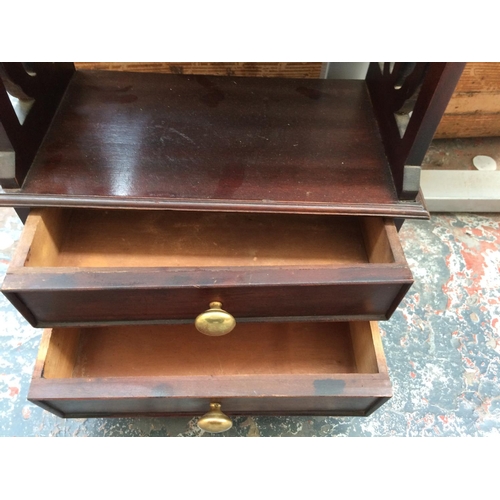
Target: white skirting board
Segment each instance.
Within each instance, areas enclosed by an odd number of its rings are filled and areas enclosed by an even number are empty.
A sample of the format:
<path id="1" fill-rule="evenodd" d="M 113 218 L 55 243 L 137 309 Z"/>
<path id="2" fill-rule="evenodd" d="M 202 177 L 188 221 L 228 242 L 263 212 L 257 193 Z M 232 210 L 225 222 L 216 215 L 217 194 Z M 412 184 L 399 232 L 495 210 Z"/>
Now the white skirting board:
<path id="1" fill-rule="evenodd" d="M 500 171 L 438 170 L 421 170 L 421 188 L 427 208 L 430 212 L 500 212 Z"/>

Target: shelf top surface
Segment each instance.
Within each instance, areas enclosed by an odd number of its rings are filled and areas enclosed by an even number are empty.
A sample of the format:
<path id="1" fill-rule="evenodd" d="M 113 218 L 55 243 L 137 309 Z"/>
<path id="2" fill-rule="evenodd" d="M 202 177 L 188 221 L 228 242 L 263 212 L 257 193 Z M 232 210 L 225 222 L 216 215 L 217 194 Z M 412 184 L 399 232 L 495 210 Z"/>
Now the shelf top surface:
<path id="1" fill-rule="evenodd" d="M 97 71 L 77 71 L 72 79 L 55 117 L 19 194 L 32 200 L 32 205 L 73 203 L 91 206 L 144 207 L 257 211 L 285 211 L 370 214 L 375 211 L 395 215 L 413 211 L 413 202 L 401 203 L 397 197 L 364 81 L 216 77 Z"/>

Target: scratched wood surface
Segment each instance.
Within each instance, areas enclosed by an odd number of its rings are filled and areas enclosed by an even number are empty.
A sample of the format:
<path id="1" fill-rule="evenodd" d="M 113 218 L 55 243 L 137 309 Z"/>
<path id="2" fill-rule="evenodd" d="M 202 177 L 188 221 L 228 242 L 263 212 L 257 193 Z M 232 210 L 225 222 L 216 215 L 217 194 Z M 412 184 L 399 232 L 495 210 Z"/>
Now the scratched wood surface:
<path id="1" fill-rule="evenodd" d="M 72 80 L 62 103 L 21 191 L 10 197 L 3 195 L 0 204 L 26 203 L 30 206 L 71 203 L 86 207 L 101 206 L 211 210 L 320 213 L 427 217 L 427 213 L 416 202 L 401 203 L 396 193 L 365 83 L 361 81 L 218 77 L 101 71 L 78 71 Z"/>

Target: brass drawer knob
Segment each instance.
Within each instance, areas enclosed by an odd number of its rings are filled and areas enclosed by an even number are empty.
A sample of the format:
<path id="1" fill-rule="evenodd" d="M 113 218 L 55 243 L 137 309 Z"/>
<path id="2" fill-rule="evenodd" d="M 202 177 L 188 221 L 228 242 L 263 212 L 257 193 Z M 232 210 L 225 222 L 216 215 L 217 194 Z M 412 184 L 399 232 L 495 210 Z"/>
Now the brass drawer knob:
<path id="1" fill-rule="evenodd" d="M 219 433 L 224 432 L 232 428 L 232 422 L 230 418 L 221 411 L 221 403 L 210 403 L 210 411 L 203 415 L 198 422 L 199 428 L 207 432 L 214 433 Z"/>
<path id="2" fill-rule="evenodd" d="M 219 302 L 210 302 L 210 308 L 198 316 L 195 320 L 195 326 L 198 331 L 209 336 L 220 336 L 225 335 L 232 331 L 236 325 L 236 320 L 232 315 L 222 309 L 222 304 Z"/>

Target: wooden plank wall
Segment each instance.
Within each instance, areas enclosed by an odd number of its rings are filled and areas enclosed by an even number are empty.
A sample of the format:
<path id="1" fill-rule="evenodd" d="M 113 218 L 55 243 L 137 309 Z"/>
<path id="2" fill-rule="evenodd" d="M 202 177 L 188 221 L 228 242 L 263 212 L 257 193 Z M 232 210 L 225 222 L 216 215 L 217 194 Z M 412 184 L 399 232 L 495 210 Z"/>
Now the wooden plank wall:
<path id="1" fill-rule="evenodd" d="M 463 73 L 443 117 L 434 138 L 454 138 L 500 136 L 500 63 L 467 63 Z"/>
<path id="2" fill-rule="evenodd" d="M 82 62 L 75 64 L 76 68 L 86 70 L 91 69 L 108 70 L 154 72 L 163 73 L 186 74 L 244 76 L 269 77 L 308 78 L 320 78 L 322 62 L 245 62 L 224 63 L 206 62 L 187 62 L 139 63 L 132 63 Z"/>

